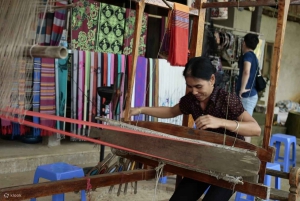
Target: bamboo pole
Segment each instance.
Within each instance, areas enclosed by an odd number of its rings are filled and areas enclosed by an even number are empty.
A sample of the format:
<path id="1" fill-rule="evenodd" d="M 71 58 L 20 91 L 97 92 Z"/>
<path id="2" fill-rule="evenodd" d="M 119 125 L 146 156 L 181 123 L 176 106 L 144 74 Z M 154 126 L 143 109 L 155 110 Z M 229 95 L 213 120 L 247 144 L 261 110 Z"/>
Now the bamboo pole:
<path id="1" fill-rule="evenodd" d="M 267 112 L 265 124 L 263 143 L 262 147 L 268 150 L 271 133 L 274 111 L 275 104 L 276 90 L 278 84 L 278 80 L 280 68 L 280 64 L 283 47 L 286 26 L 287 22 L 287 18 L 289 9 L 290 0 L 280 0 L 278 6 L 278 14 L 276 34 L 273 52 L 272 58 L 273 58 L 271 69 L 271 76 L 270 81 L 269 94 L 267 108 Z M 266 163 L 262 161 L 261 168 L 259 182 L 263 184 L 266 170 Z"/>
<path id="2" fill-rule="evenodd" d="M 66 48 L 61 46 L 27 46 L 25 49 L 25 55 L 27 56 L 43 58 L 52 58 L 63 59 L 67 57 L 68 53 L 68 52 Z"/>
<path id="3" fill-rule="evenodd" d="M 132 50 L 132 54 L 131 73 L 129 76 L 128 89 L 126 96 L 126 105 L 124 113 L 125 122 L 126 121 L 130 120 L 129 113 L 131 105 L 133 89 L 135 78 L 136 73 L 137 61 L 139 54 L 139 48 L 141 31 L 143 14 L 145 6 L 145 0 L 142 0 L 136 3 L 136 18 L 134 34 L 134 41 Z"/>

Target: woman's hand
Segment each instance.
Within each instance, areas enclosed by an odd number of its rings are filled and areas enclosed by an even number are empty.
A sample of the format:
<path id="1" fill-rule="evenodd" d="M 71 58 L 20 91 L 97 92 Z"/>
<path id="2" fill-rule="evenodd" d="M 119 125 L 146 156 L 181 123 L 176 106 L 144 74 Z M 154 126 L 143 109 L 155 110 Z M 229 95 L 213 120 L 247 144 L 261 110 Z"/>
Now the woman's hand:
<path id="1" fill-rule="evenodd" d="M 222 119 L 214 117 L 214 116 L 209 115 L 206 115 L 198 117 L 195 121 L 196 128 L 201 129 L 206 129 L 210 128 L 214 129 L 218 128 L 222 126 Z"/>
<path id="2" fill-rule="evenodd" d="M 132 116 L 141 114 L 142 110 L 141 108 L 130 108 L 129 116 Z"/>

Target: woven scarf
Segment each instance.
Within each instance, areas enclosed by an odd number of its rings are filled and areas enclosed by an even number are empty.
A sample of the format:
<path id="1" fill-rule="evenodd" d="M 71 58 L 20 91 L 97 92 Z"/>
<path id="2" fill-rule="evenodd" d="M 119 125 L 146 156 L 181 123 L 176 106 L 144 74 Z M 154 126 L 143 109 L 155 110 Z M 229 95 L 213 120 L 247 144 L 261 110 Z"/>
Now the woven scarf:
<path id="1" fill-rule="evenodd" d="M 170 35 L 170 45 L 168 59 L 171 65 L 176 66 L 183 66 L 187 63 L 188 51 L 188 39 L 189 17 L 189 7 L 181 4 L 175 3 L 174 4 L 174 9 L 172 12 Z"/>
<path id="2" fill-rule="evenodd" d="M 77 113 L 78 114 L 77 119 L 82 121 L 83 119 L 84 102 L 83 98 L 84 94 L 84 89 L 85 79 L 84 81 L 85 75 L 85 52 L 83 51 L 79 51 L 79 63 L 78 80 L 78 90 L 77 92 L 78 96 Z M 78 129 L 77 133 L 81 135 L 82 133 L 82 125 L 80 124 L 78 124 Z"/>
<path id="3" fill-rule="evenodd" d="M 67 16 L 67 10 L 63 9 L 61 9 L 54 12 L 54 16 L 52 30 L 50 44 L 52 46 L 58 46 L 61 39 L 63 33 L 63 29 L 64 29 Z M 57 4 L 55 5 L 59 6 L 66 5 L 67 3 L 67 1 L 60 1 L 55 3 Z"/>
<path id="4" fill-rule="evenodd" d="M 99 13 L 98 29 L 97 34 L 97 38 L 96 51 L 110 53 L 121 54 L 123 51 L 122 46 L 123 48 L 123 40 L 125 20 L 125 13 L 126 9 L 116 6 L 110 5 L 105 3 L 101 3 L 101 10 Z"/>
<path id="5" fill-rule="evenodd" d="M 41 80 L 40 84 L 41 88 L 40 97 L 40 113 L 55 115 L 55 63 L 54 59 L 44 58 L 42 58 L 41 63 Z M 40 120 L 40 124 L 51 128 L 55 128 L 55 121 L 42 118 Z M 41 134 L 43 136 L 47 136 L 53 134 L 50 132 L 42 129 Z"/>

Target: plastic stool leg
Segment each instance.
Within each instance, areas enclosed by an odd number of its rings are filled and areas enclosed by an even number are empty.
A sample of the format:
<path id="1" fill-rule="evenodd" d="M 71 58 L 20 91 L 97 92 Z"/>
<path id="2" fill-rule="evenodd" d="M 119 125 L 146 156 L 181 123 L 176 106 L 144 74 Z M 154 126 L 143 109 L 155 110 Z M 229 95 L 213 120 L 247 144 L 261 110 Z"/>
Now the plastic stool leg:
<path id="1" fill-rule="evenodd" d="M 56 194 L 52 196 L 52 201 L 64 201 L 64 194 Z"/>
<path id="2" fill-rule="evenodd" d="M 265 183 L 265 185 L 270 187 L 271 185 L 271 176 L 269 175 L 265 175 L 264 185 Z"/>
<path id="3" fill-rule="evenodd" d="M 276 140 L 275 145 L 276 149 L 275 160 L 276 162 L 278 160 L 280 152 L 280 148 L 281 142 L 277 142 Z"/>
<path id="4" fill-rule="evenodd" d="M 40 177 L 37 171 L 36 170 L 34 177 L 33 183 L 35 184 L 39 183 L 39 179 Z M 30 201 L 36 201 L 36 198 L 31 198 Z"/>
<path id="5" fill-rule="evenodd" d="M 293 156 L 292 161 L 293 161 L 292 166 L 295 167 L 296 165 L 296 142 L 293 142 L 292 145 L 293 146 L 292 151 L 292 158 Z"/>
<path id="6" fill-rule="evenodd" d="M 85 190 L 81 190 L 81 201 L 86 201 L 86 197 Z"/>
<path id="7" fill-rule="evenodd" d="M 285 172 L 289 172 L 290 162 L 290 147 L 288 141 L 286 145 L 285 143 L 285 147 L 284 160 L 283 171 Z"/>

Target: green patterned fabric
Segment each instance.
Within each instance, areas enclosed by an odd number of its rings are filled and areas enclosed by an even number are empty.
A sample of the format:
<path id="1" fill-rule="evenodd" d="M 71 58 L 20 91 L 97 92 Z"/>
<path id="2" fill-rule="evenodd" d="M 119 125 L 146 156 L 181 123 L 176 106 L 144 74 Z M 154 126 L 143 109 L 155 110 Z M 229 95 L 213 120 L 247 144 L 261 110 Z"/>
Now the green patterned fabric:
<path id="1" fill-rule="evenodd" d="M 122 54 L 123 50 L 122 45 L 123 47 L 123 40 L 125 21 L 125 13 L 126 9 L 124 8 L 103 3 L 101 3 L 101 10 L 99 13 L 99 20 L 97 34 L 97 38 L 96 51 L 103 52 L 107 53 Z"/>

